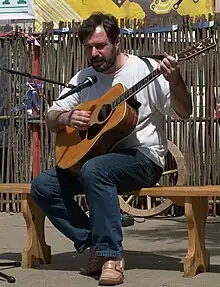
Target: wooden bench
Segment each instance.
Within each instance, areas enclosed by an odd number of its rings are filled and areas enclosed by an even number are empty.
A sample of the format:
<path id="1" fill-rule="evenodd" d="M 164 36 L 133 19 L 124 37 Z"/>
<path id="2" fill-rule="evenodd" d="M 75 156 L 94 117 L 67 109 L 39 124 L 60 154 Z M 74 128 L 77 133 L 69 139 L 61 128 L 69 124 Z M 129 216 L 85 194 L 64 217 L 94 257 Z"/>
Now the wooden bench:
<path id="1" fill-rule="evenodd" d="M 187 219 L 188 227 L 188 252 L 184 259 L 184 277 L 192 277 L 201 272 L 205 272 L 209 270 L 210 258 L 205 246 L 205 226 L 208 213 L 208 196 L 220 196 L 220 186 L 211 185 L 213 186 L 162 186 L 142 189 L 134 192 L 132 194 L 140 196 L 157 196 L 168 197 L 175 203 L 185 206 L 185 215 Z M 45 243 L 45 232 L 44 228 L 45 216 L 41 209 L 32 201 L 30 194 L 30 184 L 10 184 L 0 184 L 0 193 L 7 193 L 22 194 L 22 211 L 27 227 L 27 244 L 22 253 L 22 268 L 30 268 L 38 264 L 51 263 L 51 248 Z"/>

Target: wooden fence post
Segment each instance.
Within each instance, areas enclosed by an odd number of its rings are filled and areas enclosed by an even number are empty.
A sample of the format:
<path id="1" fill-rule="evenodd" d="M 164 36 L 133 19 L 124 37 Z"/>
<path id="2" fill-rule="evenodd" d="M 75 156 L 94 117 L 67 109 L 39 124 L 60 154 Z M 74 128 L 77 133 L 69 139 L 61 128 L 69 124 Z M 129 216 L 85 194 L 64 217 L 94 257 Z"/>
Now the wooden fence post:
<path id="1" fill-rule="evenodd" d="M 32 147 L 33 155 L 32 168 L 33 178 L 37 176 L 40 172 L 40 126 L 38 123 L 34 123 L 32 127 L 33 134 L 32 135 Z M 33 74 L 34 76 L 38 76 L 40 73 L 40 46 L 38 46 L 34 45 L 34 49 L 33 68 Z M 33 116 L 39 115 L 39 113 L 36 107 L 34 105 L 32 108 Z"/>

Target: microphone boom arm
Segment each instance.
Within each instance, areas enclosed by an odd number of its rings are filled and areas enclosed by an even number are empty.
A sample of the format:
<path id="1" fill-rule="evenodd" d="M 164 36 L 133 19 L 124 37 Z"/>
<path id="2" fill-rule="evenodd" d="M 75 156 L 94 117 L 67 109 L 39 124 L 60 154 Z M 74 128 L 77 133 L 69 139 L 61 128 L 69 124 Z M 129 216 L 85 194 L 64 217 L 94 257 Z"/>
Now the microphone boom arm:
<path id="1" fill-rule="evenodd" d="M 0 66 L 0 70 L 4 71 L 11 74 L 19 75 L 27 77 L 36 79 L 41 81 L 48 82 L 50 83 L 59 85 L 67 88 L 74 89 L 76 86 L 70 84 L 57 81 L 43 78 L 41 77 L 30 74 L 31 73 L 17 71 Z"/>

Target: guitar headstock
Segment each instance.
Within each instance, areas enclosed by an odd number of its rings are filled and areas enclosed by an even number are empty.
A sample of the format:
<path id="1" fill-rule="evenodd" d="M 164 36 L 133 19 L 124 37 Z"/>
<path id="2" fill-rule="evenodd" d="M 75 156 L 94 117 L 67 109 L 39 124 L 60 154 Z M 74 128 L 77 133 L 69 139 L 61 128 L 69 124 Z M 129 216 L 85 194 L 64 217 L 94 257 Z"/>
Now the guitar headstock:
<path id="1" fill-rule="evenodd" d="M 189 59 L 195 57 L 195 56 L 205 52 L 206 51 L 216 46 L 216 42 L 213 36 L 204 39 L 184 50 L 177 54 L 177 57 L 178 61 L 188 60 Z"/>

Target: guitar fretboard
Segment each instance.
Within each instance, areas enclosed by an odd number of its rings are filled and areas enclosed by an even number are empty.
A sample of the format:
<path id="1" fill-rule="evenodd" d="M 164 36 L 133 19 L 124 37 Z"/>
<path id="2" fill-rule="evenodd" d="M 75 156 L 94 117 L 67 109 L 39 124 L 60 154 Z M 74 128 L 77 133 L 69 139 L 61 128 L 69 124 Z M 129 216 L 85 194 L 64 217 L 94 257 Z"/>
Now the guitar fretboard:
<path id="1" fill-rule="evenodd" d="M 155 70 L 141 80 L 137 83 L 127 90 L 114 101 L 113 102 L 111 105 L 112 107 L 112 109 L 114 109 L 123 102 L 124 102 L 131 97 L 132 97 L 135 95 L 149 84 L 153 81 L 160 75 L 160 71 L 157 69 L 155 69 Z"/>
<path id="2" fill-rule="evenodd" d="M 123 102 L 135 95 L 153 81 L 160 75 L 159 69 L 155 69 L 155 70 L 141 80 L 118 97 L 111 105 L 112 109 L 114 109 Z M 216 42 L 214 38 L 212 36 L 206 38 L 192 46 L 184 50 L 178 54 L 176 56 L 177 60 L 180 61 L 187 60 L 212 48 L 216 46 Z"/>

